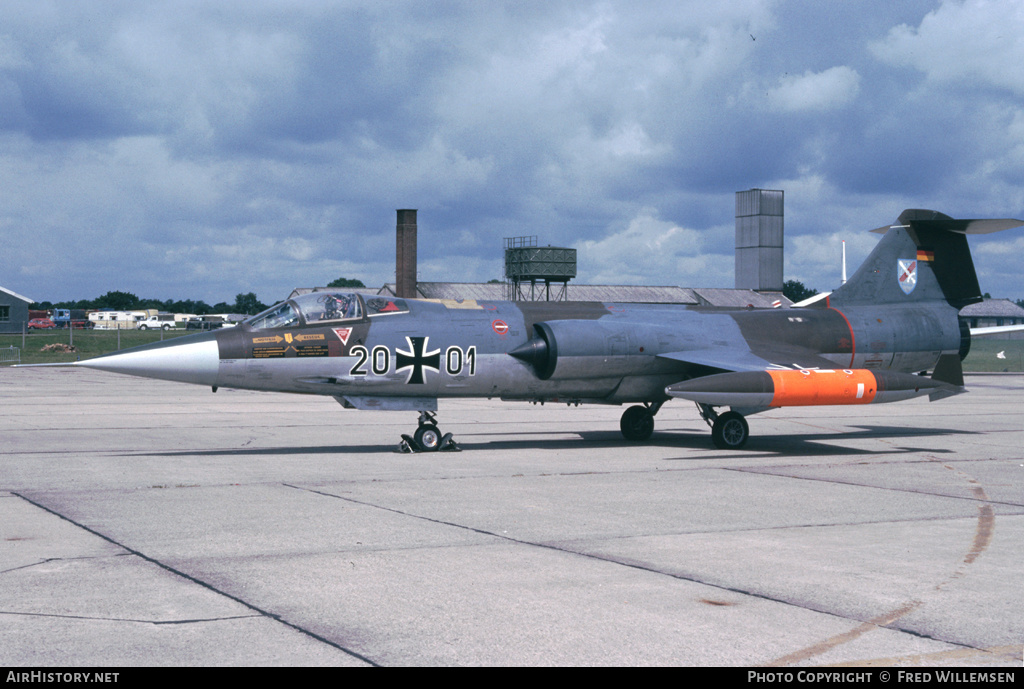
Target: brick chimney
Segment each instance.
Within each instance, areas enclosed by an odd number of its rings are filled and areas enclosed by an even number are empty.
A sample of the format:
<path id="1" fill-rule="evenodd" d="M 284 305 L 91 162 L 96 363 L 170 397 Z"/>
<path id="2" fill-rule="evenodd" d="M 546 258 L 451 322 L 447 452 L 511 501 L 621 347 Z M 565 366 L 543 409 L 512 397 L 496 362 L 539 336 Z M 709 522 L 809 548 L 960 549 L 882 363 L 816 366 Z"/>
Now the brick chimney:
<path id="1" fill-rule="evenodd" d="M 398 209 L 397 214 L 396 237 L 396 296 L 403 298 L 417 298 L 417 209 Z"/>

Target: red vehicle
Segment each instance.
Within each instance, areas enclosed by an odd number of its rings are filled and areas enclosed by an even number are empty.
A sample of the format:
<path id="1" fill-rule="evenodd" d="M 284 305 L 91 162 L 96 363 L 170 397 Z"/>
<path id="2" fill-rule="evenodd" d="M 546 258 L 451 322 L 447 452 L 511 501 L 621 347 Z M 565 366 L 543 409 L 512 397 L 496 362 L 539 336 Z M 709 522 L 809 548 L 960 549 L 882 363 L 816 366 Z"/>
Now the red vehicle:
<path id="1" fill-rule="evenodd" d="M 53 320 L 47 318 L 34 318 L 29 321 L 27 326 L 29 330 L 38 329 L 53 329 L 57 327 Z"/>

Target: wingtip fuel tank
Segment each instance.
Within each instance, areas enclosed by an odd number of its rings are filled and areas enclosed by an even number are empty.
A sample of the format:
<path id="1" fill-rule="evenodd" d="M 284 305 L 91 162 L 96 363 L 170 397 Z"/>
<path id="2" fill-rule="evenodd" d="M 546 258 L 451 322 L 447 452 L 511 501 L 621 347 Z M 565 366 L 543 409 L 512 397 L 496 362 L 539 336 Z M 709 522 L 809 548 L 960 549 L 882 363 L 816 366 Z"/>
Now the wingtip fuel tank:
<path id="1" fill-rule="evenodd" d="M 724 373 L 701 377 L 668 386 L 665 391 L 669 396 L 690 400 L 700 404 L 746 408 L 774 408 L 788 406 L 836 405 L 849 405 L 894 402 L 942 392 L 953 392 L 953 386 L 922 376 L 890 371 L 875 371 L 864 369 L 796 369 Z"/>

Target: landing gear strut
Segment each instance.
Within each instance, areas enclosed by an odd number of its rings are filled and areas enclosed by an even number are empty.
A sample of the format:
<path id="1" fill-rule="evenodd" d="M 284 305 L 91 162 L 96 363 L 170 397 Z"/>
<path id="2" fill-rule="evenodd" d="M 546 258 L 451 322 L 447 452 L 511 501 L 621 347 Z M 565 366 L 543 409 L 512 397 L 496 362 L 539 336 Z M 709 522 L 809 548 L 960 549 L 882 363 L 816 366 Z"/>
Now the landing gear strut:
<path id="1" fill-rule="evenodd" d="M 632 441 L 641 442 L 647 440 L 652 434 L 654 427 L 654 417 L 664 402 L 655 402 L 644 405 L 635 405 L 626 409 L 620 420 L 620 429 L 625 439 Z"/>
<path id="2" fill-rule="evenodd" d="M 436 424 L 436 413 L 421 410 L 418 422 L 418 427 L 412 437 L 402 433 L 402 440 L 399 445 L 399 450 L 406 453 L 444 451 L 461 451 L 454 441 L 451 433 L 442 434 Z"/>
<path id="3" fill-rule="evenodd" d="M 712 438 L 716 447 L 720 449 L 740 449 L 745 445 L 749 437 L 749 428 L 744 416 L 732 410 L 719 415 L 710 405 L 697 403 L 702 417 L 712 429 Z"/>

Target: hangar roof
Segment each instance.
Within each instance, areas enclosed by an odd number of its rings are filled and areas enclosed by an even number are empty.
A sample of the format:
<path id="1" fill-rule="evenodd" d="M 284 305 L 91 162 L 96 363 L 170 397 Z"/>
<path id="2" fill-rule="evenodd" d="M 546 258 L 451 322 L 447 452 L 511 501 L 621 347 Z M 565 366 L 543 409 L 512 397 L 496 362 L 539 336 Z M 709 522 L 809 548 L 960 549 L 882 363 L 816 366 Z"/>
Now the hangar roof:
<path id="1" fill-rule="evenodd" d="M 0 286 L 0 292 L 3 292 L 16 298 L 29 304 L 35 303 L 35 300 L 21 295 Z"/>
<path id="2" fill-rule="evenodd" d="M 966 306 L 960 311 L 960 315 L 966 317 L 985 318 L 983 317 L 1018 318 L 1024 318 L 1024 309 L 1009 299 L 985 299 L 984 301 Z"/>
<path id="3" fill-rule="evenodd" d="M 718 288 L 685 288 L 672 286 L 597 285 L 568 284 L 567 289 L 568 300 L 575 301 L 616 302 L 633 303 L 667 303 L 742 308 L 752 306 L 756 308 L 771 308 L 776 301 L 780 301 L 782 306 L 789 307 L 792 303 L 780 293 L 761 293 L 753 290 Z M 506 299 L 506 285 L 501 283 L 418 282 L 417 287 L 417 296 L 424 299 L 489 300 L 499 301 Z M 296 288 L 289 297 L 330 289 L 325 287 Z M 375 291 L 379 294 L 395 295 L 396 287 L 392 282 Z"/>
<path id="4" fill-rule="evenodd" d="M 607 302 L 615 301 L 637 303 L 672 303 L 695 304 L 700 303 L 691 290 L 670 286 L 621 286 L 569 284 L 566 291 L 569 300 Z M 416 288 L 419 294 L 428 299 L 467 299 L 502 300 L 507 299 L 506 292 L 507 286 L 502 283 L 465 283 L 419 282 Z M 386 284 L 381 288 L 380 293 L 393 294 L 396 287 L 392 284 Z"/>

